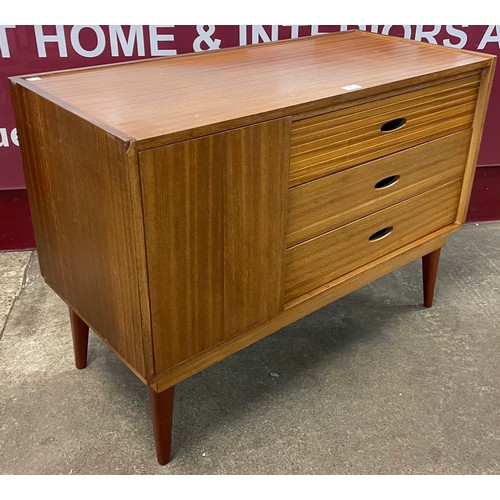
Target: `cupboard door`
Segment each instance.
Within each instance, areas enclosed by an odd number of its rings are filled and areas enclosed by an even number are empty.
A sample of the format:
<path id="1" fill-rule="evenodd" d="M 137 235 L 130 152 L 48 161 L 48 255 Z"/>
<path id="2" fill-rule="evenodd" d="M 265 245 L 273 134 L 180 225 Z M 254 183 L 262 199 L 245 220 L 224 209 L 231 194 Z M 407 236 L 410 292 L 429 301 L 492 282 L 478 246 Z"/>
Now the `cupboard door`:
<path id="1" fill-rule="evenodd" d="M 155 365 L 156 374 L 167 369 L 278 313 L 284 306 L 284 273 L 286 206 L 288 176 L 290 119 L 285 118 L 144 151 L 139 154 L 146 242 Z"/>

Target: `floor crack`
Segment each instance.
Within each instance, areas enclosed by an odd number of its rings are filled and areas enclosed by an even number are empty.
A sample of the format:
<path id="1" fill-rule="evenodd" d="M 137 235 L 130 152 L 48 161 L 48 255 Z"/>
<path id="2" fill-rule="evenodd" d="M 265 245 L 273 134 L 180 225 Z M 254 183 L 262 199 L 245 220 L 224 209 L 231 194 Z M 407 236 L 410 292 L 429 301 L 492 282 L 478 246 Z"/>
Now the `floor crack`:
<path id="1" fill-rule="evenodd" d="M 23 270 L 22 281 L 18 291 L 15 296 L 5 317 L 4 323 L 0 332 L 0 340 L 2 340 L 7 325 L 11 315 L 16 302 L 20 296 L 26 285 L 28 272 L 33 260 L 34 255 L 35 251 L 31 251 L 30 256 Z"/>

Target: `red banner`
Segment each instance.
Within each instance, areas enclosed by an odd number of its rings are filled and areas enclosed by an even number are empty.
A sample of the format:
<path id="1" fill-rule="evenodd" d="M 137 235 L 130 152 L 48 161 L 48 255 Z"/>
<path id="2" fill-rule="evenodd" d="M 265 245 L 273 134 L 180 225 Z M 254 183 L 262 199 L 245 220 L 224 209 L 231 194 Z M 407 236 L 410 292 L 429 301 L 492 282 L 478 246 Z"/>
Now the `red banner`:
<path id="1" fill-rule="evenodd" d="M 395 26 L 389 25 L 343 26 L 295 25 L 251 25 L 246 26 L 226 25 L 136 25 L 132 26 L 116 25 L 107 26 L 99 25 L 78 26 L 48 25 L 28 26 L 0 25 L 0 189 L 24 188 L 24 182 L 18 145 L 18 139 L 9 95 L 8 76 L 42 72 L 138 59 L 212 50 L 241 45 L 247 45 L 349 29 L 361 29 L 451 47 L 460 48 L 500 55 L 500 26 L 418 25 Z M 500 121 L 500 82 L 496 77 L 491 100 L 479 161 L 479 165 L 500 165 L 500 149 L 497 126 Z"/>

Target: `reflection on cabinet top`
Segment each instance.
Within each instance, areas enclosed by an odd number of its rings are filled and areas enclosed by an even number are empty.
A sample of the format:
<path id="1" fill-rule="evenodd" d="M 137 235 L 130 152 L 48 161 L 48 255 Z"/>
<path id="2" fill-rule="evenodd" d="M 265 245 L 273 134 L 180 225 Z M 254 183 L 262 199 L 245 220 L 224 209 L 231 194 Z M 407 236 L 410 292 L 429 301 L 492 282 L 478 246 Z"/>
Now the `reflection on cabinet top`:
<path id="1" fill-rule="evenodd" d="M 14 82 L 24 85 L 126 141 L 143 141 L 172 135 L 168 142 L 262 121 L 262 115 L 272 118 L 338 105 L 344 102 L 453 75 L 487 66 L 492 56 L 448 49 L 444 47 L 358 31 L 347 31 L 273 43 L 212 51 L 202 54 L 191 54 L 42 74 L 35 79 L 13 78 Z"/>

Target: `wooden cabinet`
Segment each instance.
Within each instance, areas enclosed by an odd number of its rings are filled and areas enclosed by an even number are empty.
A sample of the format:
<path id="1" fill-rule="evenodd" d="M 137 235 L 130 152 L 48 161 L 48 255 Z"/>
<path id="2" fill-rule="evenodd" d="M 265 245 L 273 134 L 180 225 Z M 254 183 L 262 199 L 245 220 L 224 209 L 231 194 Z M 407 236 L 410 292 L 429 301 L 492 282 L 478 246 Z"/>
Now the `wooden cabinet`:
<path id="1" fill-rule="evenodd" d="M 330 302 L 411 261 L 423 257 L 425 305 L 431 306 L 440 249 L 465 218 L 495 63 L 491 56 L 355 31 L 205 53 L 12 78 L 12 92 L 42 275 L 69 306 L 77 365 L 84 368 L 89 325 L 149 388 L 158 458 L 162 464 L 168 461 L 175 384 Z"/>

